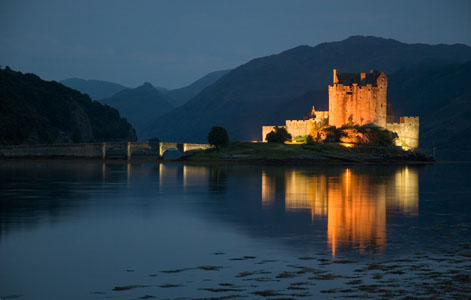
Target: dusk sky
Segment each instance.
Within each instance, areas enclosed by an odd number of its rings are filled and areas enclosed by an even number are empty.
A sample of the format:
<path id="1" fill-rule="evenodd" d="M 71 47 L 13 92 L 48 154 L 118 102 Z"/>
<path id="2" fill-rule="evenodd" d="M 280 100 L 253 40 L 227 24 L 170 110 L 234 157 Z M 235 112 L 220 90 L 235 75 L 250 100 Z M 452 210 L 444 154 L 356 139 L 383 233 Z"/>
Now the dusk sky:
<path id="1" fill-rule="evenodd" d="M 212 71 L 233 68 L 254 58 L 277 53 L 304 44 L 313 46 L 319 43 L 344 39 L 352 35 L 371 35 L 394 39 L 409 43 L 451 44 L 460 43 L 471 45 L 471 0 L 437 1 L 277 1 L 272 0 L 246 1 L 143 1 L 9 0 L 0 0 L 0 65 L 7 65 L 16 70 L 35 73 L 47 80 L 60 80 L 72 77 L 106 80 L 134 87 L 147 81 L 157 86 L 172 88 L 184 86 Z"/>

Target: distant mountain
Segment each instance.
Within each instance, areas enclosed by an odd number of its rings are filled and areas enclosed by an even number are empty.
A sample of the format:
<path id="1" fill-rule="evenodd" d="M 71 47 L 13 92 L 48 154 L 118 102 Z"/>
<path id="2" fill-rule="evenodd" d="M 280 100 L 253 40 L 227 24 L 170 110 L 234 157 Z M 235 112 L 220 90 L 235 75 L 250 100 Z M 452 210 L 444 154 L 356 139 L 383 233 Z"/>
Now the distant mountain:
<path id="1" fill-rule="evenodd" d="M 179 106 L 185 103 L 199 93 L 204 89 L 209 86 L 215 82 L 231 70 L 223 70 L 219 71 L 212 72 L 202 77 L 191 84 L 182 88 L 170 90 L 165 91 L 172 98 L 174 106 Z"/>
<path id="2" fill-rule="evenodd" d="M 125 119 L 121 118 L 118 111 L 110 107 L 91 100 L 88 96 L 54 81 L 45 81 L 33 74 L 24 74 L 7 69 L 0 69 L 0 144 L 20 144 L 81 142 L 100 141 L 136 141 L 135 131 Z"/>
<path id="3" fill-rule="evenodd" d="M 159 116 L 172 110 L 173 106 L 167 100 L 166 96 L 164 95 L 149 83 L 145 83 L 137 88 L 123 90 L 108 98 L 102 99 L 102 103 L 106 104 L 117 109 L 123 117 L 127 118 L 136 129 L 139 137 L 142 137 L 142 130 L 149 125 L 150 121 L 154 120 Z"/>
<path id="4" fill-rule="evenodd" d="M 115 83 L 106 81 L 96 80 L 88 80 L 76 78 L 71 78 L 59 81 L 64 85 L 81 92 L 89 95 L 92 99 L 96 100 L 100 100 L 104 98 L 110 97 L 115 94 L 127 88 L 125 86 Z"/>
<path id="5" fill-rule="evenodd" d="M 354 36 L 342 41 L 323 43 L 314 47 L 300 46 L 275 55 L 255 59 L 231 71 L 194 97 L 188 102 L 154 121 L 147 131 L 147 136 L 156 136 L 163 140 L 175 140 L 191 142 L 204 142 L 212 125 L 220 125 L 226 127 L 232 139 L 253 140 L 260 140 L 261 125 L 281 124 L 286 118 L 294 118 L 295 113 L 305 111 L 295 118 L 301 118 L 310 111 L 313 104 L 319 109 L 328 107 L 327 85 L 332 83 L 332 69 L 336 68 L 345 72 L 358 72 L 373 69 L 381 70 L 389 76 L 406 67 L 417 64 L 425 60 L 437 60 L 460 63 L 471 59 L 471 47 L 464 45 L 442 45 L 408 44 L 394 40 L 375 37 Z M 392 77 L 389 81 L 391 91 L 395 84 Z M 309 93 L 313 95 L 309 102 Z M 408 115 L 414 112 L 404 112 Z"/>

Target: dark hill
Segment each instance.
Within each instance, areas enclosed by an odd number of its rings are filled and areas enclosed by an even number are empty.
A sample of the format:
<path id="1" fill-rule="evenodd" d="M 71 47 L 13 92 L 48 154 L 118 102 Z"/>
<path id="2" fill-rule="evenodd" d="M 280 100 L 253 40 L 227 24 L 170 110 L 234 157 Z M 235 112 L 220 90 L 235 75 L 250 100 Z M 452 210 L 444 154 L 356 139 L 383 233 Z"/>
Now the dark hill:
<path id="1" fill-rule="evenodd" d="M 94 100 L 98 100 L 109 97 L 127 88 L 125 86 L 115 83 L 106 81 L 96 80 L 87 80 L 76 78 L 72 78 L 59 81 L 64 85 L 79 91 L 88 95 Z"/>
<path id="2" fill-rule="evenodd" d="M 108 98 L 103 99 L 102 102 L 111 106 L 117 109 L 123 117 L 127 118 L 136 129 L 139 137 L 142 137 L 142 128 L 148 126 L 151 120 L 155 120 L 159 116 L 172 110 L 173 106 L 167 102 L 167 98 L 153 86 L 149 83 L 146 83 L 134 89 L 126 89 Z"/>
<path id="3" fill-rule="evenodd" d="M 305 95 L 310 92 L 322 95 L 332 81 L 332 68 L 352 72 L 357 72 L 378 69 L 389 75 L 401 69 L 428 59 L 435 59 L 459 62 L 463 62 L 471 58 L 471 48 L 464 45 L 441 45 L 407 44 L 393 40 L 373 37 L 354 36 L 342 41 L 319 44 L 315 47 L 300 46 L 278 54 L 255 59 L 231 71 L 183 105 L 155 121 L 147 132 L 147 136 L 157 136 L 163 140 L 175 140 L 191 142 L 204 142 L 212 125 L 220 125 L 227 128 L 232 139 L 260 140 L 261 126 L 279 123 L 280 120 L 293 117 L 292 110 L 284 110 L 283 107 L 290 107 L 290 102 L 296 100 L 307 105 Z M 312 105 L 318 107 L 327 105 L 328 98 L 325 91 L 325 97 L 313 99 L 313 103 L 306 107 L 306 114 L 310 111 Z"/>
<path id="4" fill-rule="evenodd" d="M 33 74 L 24 74 L 14 71 L 8 69 L 0 69 L 0 144 L 45 143 L 68 142 L 111 141 L 136 141 L 135 131 L 125 119 L 121 118 L 117 110 L 92 100 L 88 96 L 54 81 L 45 81 Z"/>
<path id="5" fill-rule="evenodd" d="M 224 75 L 228 73 L 231 70 L 223 70 L 219 71 L 212 72 L 202 77 L 191 84 L 187 86 L 177 89 L 165 91 L 170 96 L 173 101 L 172 103 L 176 106 L 179 106 L 185 103 L 199 93 L 204 89 L 212 84 Z"/>
<path id="6" fill-rule="evenodd" d="M 394 105 L 394 110 L 400 115 L 420 115 L 420 145 L 427 148 L 436 147 L 438 151 L 471 151 L 471 146 L 468 141 L 471 140 L 471 91 L 468 86 L 471 81 L 471 61 L 459 64 L 453 64 L 437 61 L 427 61 L 420 64 L 414 65 L 392 74 L 389 79 L 389 86 L 388 101 Z"/>

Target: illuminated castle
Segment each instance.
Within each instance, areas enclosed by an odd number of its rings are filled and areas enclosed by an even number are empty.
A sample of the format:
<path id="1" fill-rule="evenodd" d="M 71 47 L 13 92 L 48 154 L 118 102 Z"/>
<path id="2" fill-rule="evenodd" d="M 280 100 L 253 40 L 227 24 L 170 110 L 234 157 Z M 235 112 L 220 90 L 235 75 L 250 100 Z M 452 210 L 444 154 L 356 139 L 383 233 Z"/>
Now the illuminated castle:
<path id="1" fill-rule="evenodd" d="M 327 125 L 331 126 L 340 127 L 347 125 L 360 125 L 372 124 L 397 133 L 398 137 L 394 143 L 406 149 L 414 149 L 418 147 L 419 143 L 419 117 L 401 117 L 399 123 L 394 123 L 394 116 L 387 116 L 387 77 L 383 72 L 372 70 L 368 73 L 363 72 L 359 73 L 341 73 L 334 69 L 333 72 L 333 84 L 328 86 L 329 96 L 329 111 L 315 111 L 314 106 L 309 117 L 304 120 L 286 120 L 286 125 L 284 126 L 293 138 L 300 136 L 305 136 L 309 135 L 316 137 L 318 130 Z M 275 126 L 262 126 L 262 140 L 266 142 L 266 135 L 272 131 Z"/>

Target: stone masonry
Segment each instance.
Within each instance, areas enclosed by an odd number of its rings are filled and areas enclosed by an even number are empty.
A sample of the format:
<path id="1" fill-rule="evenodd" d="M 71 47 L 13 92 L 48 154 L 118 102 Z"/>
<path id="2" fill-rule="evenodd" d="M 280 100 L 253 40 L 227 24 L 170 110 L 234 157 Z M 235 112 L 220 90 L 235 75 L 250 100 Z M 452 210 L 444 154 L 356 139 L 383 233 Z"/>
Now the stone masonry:
<path id="1" fill-rule="evenodd" d="M 332 126 L 339 127 L 351 125 L 365 125 L 369 124 L 384 128 L 396 133 L 399 137 L 395 140 L 396 145 L 408 150 L 417 148 L 419 145 L 419 117 L 400 117 L 400 123 L 391 123 L 387 122 L 387 90 L 388 80 L 386 75 L 382 72 L 376 70 L 372 70 L 368 73 L 363 72 L 359 73 L 342 73 L 334 69 L 333 72 L 333 84 L 328 86 L 329 96 L 329 111 L 315 111 L 314 106 L 308 119 L 302 120 L 286 120 L 284 128 L 294 137 L 310 135 L 314 137 L 317 130 L 327 125 Z M 275 126 L 262 126 L 262 141 L 266 142 L 266 135 L 272 131 Z"/>

